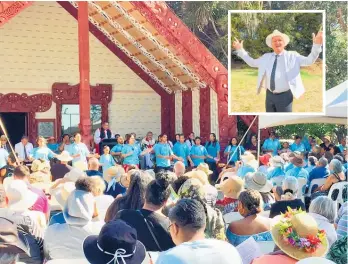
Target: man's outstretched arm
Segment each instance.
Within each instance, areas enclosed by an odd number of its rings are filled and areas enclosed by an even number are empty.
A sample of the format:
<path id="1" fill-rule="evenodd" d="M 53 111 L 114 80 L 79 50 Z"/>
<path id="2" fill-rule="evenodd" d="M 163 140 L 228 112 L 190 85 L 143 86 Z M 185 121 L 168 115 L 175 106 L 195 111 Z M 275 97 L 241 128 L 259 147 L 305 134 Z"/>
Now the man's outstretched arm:
<path id="1" fill-rule="evenodd" d="M 322 50 L 321 45 L 322 47 L 323 39 L 323 32 L 321 31 L 320 30 L 316 36 L 314 33 L 312 34 L 313 42 L 313 46 L 310 54 L 306 57 L 307 56 L 298 55 L 298 56 L 300 60 L 300 66 L 307 66 L 311 65 L 318 59 L 319 55 Z"/>
<path id="2" fill-rule="evenodd" d="M 255 59 L 251 58 L 245 50 L 244 51 L 243 44 L 243 40 L 238 40 L 236 37 L 235 40 L 232 44 L 232 47 L 237 51 L 237 55 L 245 61 L 250 67 L 254 67 L 258 68 L 260 66 L 262 57 Z"/>

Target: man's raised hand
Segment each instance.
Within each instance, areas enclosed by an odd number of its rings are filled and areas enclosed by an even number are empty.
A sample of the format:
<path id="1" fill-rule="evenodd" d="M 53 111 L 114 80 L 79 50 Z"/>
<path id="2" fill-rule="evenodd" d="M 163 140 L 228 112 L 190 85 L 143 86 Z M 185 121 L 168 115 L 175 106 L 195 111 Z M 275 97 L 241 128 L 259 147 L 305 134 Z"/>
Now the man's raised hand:
<path id="1" fill-rule="evenodd" d="M 236 37 L 235 40 L 232 44 L 232 47 L 237 50 L 243 49 L 243 40 L 238 40 Z"/>
<path id="2" fill-rule="evenodd" d="M 321 31 L 320 30 L 317 34 L 313 33 L 312 34 L 313 44 L 318 44 L 322 45 L 323 41 L 323 32 Z"/>

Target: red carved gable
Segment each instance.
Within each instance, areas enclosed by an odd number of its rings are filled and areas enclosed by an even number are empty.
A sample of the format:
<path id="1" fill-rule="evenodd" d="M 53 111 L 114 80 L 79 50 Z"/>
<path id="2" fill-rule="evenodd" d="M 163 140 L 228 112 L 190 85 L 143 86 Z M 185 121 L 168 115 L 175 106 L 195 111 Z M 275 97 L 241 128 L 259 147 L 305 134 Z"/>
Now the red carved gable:
<path id="1" fill-rule="evenodd" d="M 12 18 L 14 17 L 23 10 L 27 7 L 31 5 L 34 2 L 22 1 L 11 1 L 13 2 L 7 1 L 0 1 L 0 27 L 6 23 Z"/>

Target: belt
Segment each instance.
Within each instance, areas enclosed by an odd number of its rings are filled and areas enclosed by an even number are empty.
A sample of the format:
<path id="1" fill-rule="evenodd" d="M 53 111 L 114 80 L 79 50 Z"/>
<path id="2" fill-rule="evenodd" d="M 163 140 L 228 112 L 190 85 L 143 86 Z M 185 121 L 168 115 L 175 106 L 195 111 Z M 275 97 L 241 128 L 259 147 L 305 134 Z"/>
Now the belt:
<path id="1" fill-rule="evenodd" d="M 282 92 L 278 93 L 270 91 L 272 90 L 267 89 L 267 92 L 272 93 L 270 94 L 278 95 L 286 93 L 290 91 L 291 90 L 289 90 Z"/>

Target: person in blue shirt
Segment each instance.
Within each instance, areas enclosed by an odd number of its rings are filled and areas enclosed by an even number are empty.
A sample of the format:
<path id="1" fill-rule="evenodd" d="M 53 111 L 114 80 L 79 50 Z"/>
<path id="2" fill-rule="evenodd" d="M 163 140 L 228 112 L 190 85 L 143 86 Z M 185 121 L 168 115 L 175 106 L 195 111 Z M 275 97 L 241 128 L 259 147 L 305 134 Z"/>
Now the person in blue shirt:
<path id="1" fill-rule="evenodd" d="M 290 150 L 294 152 L 295 151 L 301 152 L 302 153 L 306 152 L 306 148 L 304 144 L 302 142 L 302 137 L 297 135 L 295 137 L 295 142 L 290 146 Z"/>
<path id="2" fill-rule="evenodd" d="M 110 149 L 107 145 L 103 147 L 103 153 L 105 154 L 101 155 L 99 162 L 102 167 L 103 173 L 104 175 L 107 170 L 109 168 L 116 165 L 116 163 L 114 159 L 110 153 Z"/>
<path id="3" fill-rule="evenodd" d="M 257 166 L 258 168 L 258 163 L 255 157 L 250 151 L 247 151 L 240 157 L 241 161 L 237 162 L 236 163 L 237 172 L 237 176 L 243 178 L 247 175 L 246 174 L 250 172 L 251 173 L 256 172 Z"/>
<path id="4" fill-rule="evenodd" d="M 169 170 L 171 165 L 171 160 L 174 159 L 182 161 L 184 161 L 184 159 L 175 155 L 174 154 L 170 146 L 167 141 L 168 139 L 166 134 L 162 134 L 160 137 L 160 142 L 157 143 L 153 148 L 156 158 L 156 172 L 158 172 L 162 170 Z"/>
<path id="5" fill-rule="evenodd" d="M 309 173 L 308 182 L 308 186 L 310 185 L 311 181 L 315 179 L 319 179 L 327 177 L 330 173 L 327 167 L 328 163 L 328 160 L 325 158 L 323 157 L 319 159 L 315 168 L 310 172 Z"/>
<path id="6" fill-rule="evenodd" d="M 267 179 L 270 180 L 275 177 L 281 176 L 285 176 L 284 165 L 285 163 L 282 157 L 278 156 L 275 156 L 271 158 L 270 161 L 271 166 L 267 173 Z"/>
<path id="7" fill-rule="evenodd" d="M 29 155 L 29 159 L 32 161 L 36 159 L 41 159 L 47 161 L 48 161 L 54 157 L 56 156 L 56 154 L 46 146 L 46 140 L 44 137 L 40 136 L 37 139 L 37 141 L 38 147 L 33 149 Z"/>
<path id="8" fill-rule="evenodd" d="M 233 137 L 229 143 L 229 145 L 225 148 L 224 152 L 224 156 L 227 157 L 227 161 L 229 165 L 235 166 L 235 163 L 240 160 L 241 155 L 243 155 L 245 151 L 244 147 L 240 145 L 239 147 L 238 145 L 238 141 L 236 137 Z"/>
<path id="9" fill-rule="evenodd" d="M 212 159 L 208 158 L 207 157 L 206 162 L 209 166 L 209 169 L 214 172 L 211 178 L 215 182 L 218 176 L 217 169 L 217 163 L 220 159 L 220 145 L 216 138 L 216 134 L 211 132 L 210 137 L 208 142 L 206 142 L 205 147 L 209 155 L 213 157 Z"/>
<path id="10" fill-rule="evenodd" d="M 182 158 L 186 168 L 187 166 L 188 168 L 188 160 L 191 167 L 195 166 L 194 165 L 191 159 L 190 154 L 190 149 L 186 143 L 184 134 L 180 134 L 179 137 L 179 141 L 176 142 L 173 148 L 173 152 L 177 157 L 181 157 Z M 177 161 L 179 160 L 175 160 L 175 162 Z"/>
<path id="11" fill-rule="evenodd" d="M 59 145 L 56 141 L 55 143 L 55 138 L 53 137 L 49 137 L 47 140 L 47 147 L 53 151 L 54 153 L 58 153 L 59 151 Z"/>
<path id="12" fill-rule="evenodd" d="M 142 153 L 140 147 L 137 143 L 136 145 L 135 134 L 131 134 L 128 140 L 128 144 L 124 145 L 121 151 L 121 154 L 123 158 L 123 164 L 125 168 L 126 171 L 128 171 L 128 167 L 133 166 L 139 167 L 139 155 L 143 155 L 152 151 L 152 148 L 145 149 Z"/>
<path id="13" fill-rule="evenodd" d="M 304 159 L 303 159 L 302 155 L 296 154 L 295 155 L 295 156 L 291 158 L 290 157 L 290 162 L 292 163 L 294 167 L 291 169 L 287 171 L 286 170 L 285 176 L 293 176 L 297 178 L 304 178 L 307 180 L 309 176 L 309 173 L 303 168 L 305 165 Z"/>
<path id="14" fill-rule="evenodd" d="M 308 172 L 309 173 L 315 168 L 318 161 L 318 159 L 314 156 L 309 156 L 308 159 L 307 167 L 305 168 Z"/>
<path id="15" fill-rule="evenodd" d="M 341 144 L 340 144 L 337 146 L 340 150 L 341 153 L 345 153 L 343 152 L 347 151 L 346 138 L 347 137 L 343 137 L 341 140 Z"/>
<path id="16" fill-rule="evenodd" d="M 79 162 L 83 163 L 87 168 L 87 158 L 94 157 L 94 155 L 91 155 L 89 150 L 87 146 L 82 142 L 81 141 L 81 135 L 80 133 L 76 133 L 74 137 L 74 143 L 70 145 L 68 150 L 69 154 L 73 157 L 72 163 L 74 167 L 75 162 L 76 163 Z"/>
<path id="17" fill-rule="evenodd" d="M 194 165 L 194 167 L 197 167 L 199 164 L 204 163 L 205 158 L 209 158 L 213 159 L 213 157 L 209 155 L 205 147 L 201 145 L 201 139 L 200 137 L 196 137 L 195 140 L 195 145 L 193 145 L 190 151 L 190 155 Z"/>
<path id="18" fill-rule="evenodd" d="M 112 147 L 110 151 L 112 156 L 116 159 L 116 163 L 119 164 L 123 163 L 122 162 L 122 157 L 121 153 L 124 145 L 124 140 L 122 136 L 118 136 L 117 140 L 117 144 Z"/>
<path id="19" fill-rule="evenodd" d="M 278 154 L 278 150 L 280 150 L 281 146 L 279 141 L 280 140 L 276 138 L 276 136 L 275 132 L 272 131 L 269 138 L 265 140 L 262 146 L 262 150 L 264 153 L 268 153 L 271 152 L 273 156 L 279 155 Z"/>

